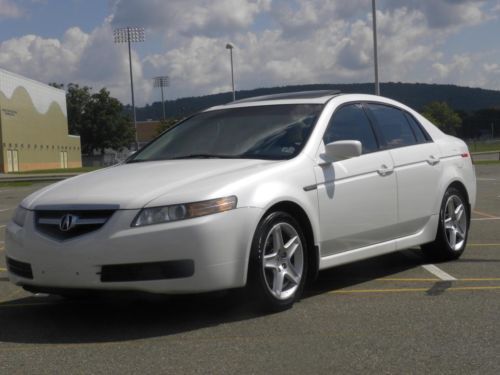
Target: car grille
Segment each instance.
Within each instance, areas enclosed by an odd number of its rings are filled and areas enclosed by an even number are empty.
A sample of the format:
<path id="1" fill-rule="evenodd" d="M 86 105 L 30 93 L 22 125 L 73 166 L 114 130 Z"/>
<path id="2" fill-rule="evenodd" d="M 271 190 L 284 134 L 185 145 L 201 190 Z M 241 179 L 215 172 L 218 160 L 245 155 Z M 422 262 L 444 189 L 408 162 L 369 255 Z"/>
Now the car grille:
<path id="1" fill-rule="evenodd" d="M 24 278 L 33 279 L 33 275 L 31 265 L 28 263 L 23 262 L 15 260 L 11 258 L 7 257 L 6 259 L 9 272 L 16 275 Z"/>
<path id="2" fill-rule="evenodd" d="M 35 226 L 38 231 L 52 238 L 59 240 L 66 240 L 98 230 L 108 221 L 116 210 L 35 210 Z"/>

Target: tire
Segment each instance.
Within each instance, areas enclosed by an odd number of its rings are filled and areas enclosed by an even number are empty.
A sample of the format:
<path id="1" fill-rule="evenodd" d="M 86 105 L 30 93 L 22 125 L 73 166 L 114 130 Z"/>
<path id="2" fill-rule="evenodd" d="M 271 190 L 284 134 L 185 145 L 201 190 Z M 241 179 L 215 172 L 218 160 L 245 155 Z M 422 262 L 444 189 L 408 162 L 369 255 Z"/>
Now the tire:
<path id="1" fill-rule="evenodd" d="M 470 209 L 467 200 L 462 192 L 454 187 L 449 187 L 445 193 L 441 205 L 439 219 L 439 224 L 436 239 L 432 242 L 422 246 L 423 253 L 429 260 L 438 261 L 446 261 L 458 259 L 464 251 L 467 243 L 470 220 Z"/>
<path id="2" fill-rule="evenodd" d="M 260 222 L 253 239 L 249 267 L 249 280 L 248 284 L 249 290 L 257 307 L 269 312 L 281 311 L 292 307 L 294 303 L 300 299 L 306 281 L 308 265 L 308 250 L 306 241 L 301 228 L 297 221 L 288 213 L 277 211 L 269 214 Z"/>

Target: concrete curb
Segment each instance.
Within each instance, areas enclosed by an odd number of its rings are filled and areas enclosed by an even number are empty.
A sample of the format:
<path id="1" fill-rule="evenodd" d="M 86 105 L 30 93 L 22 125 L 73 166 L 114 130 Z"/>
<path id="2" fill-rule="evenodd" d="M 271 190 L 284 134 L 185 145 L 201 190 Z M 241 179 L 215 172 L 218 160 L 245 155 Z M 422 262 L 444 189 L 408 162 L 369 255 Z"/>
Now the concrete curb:
<path id="1" fill-rule="evenodd" d="M 6 175 L 0 176 L 0 183 L 5 182 L 32 182 L 55 181 L 59 181 L 82 174 L 80 173 L 67 173 L 65 174 L 42 174 L 36 175 L 38 174 L 28 175 Z"/>

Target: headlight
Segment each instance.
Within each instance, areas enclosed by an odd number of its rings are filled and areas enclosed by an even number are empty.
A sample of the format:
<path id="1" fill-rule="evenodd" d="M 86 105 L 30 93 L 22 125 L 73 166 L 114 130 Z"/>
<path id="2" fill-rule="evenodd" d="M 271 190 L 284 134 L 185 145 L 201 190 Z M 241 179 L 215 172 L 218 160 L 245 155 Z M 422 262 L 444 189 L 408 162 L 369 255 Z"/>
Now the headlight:
<path id="1" fill-rule="evenodd" d="M 234 196 L 221 198 L 198 202 L 158 207 L 146 208 L 142 209 L 132 223 L 132 226 L 136 227 L 188 219 L 213 214 L 230 210 L 236 208 L 237 198 Z"/>
<path id="2" fill-rule="evenodd" d="M 28 212 L 29 211 L 24 208 L 20 206 L 19 205 L 16 209 L 12 218 L 13 222 L 22 227 L 24 226 L 25 220 Z"/>

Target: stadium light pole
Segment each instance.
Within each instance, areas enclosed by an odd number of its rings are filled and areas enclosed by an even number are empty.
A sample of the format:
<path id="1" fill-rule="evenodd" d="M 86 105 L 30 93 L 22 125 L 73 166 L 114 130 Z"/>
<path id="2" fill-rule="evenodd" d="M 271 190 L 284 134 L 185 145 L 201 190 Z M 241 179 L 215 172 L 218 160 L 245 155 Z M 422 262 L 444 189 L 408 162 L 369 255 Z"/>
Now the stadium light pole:
<path id="1" fill-rule="evenodd" d="M 128 27 L 114 29 L 113 35 L 114 33 L 114 43 L 128 43 L 129 63 L 130 76 L 131 94 L 133 111 L 133 115 L 135 134 L 135 143 L 136 149 L 137 151 L 139 146 L 138 139 L 136 113 L 134 93 L 133 78 L 132 66 L 131 51 L 131 43 L 143 42 L 145 39 L 145 35 L 144 28 L 140 27 Z"/>
<path id="2" fill-rule="evenodd" d="M 377 39 L 376 6 L 376 0 L 372 0 L 372 17 L 373 29 L 374 61 L 374 65 L 375 87 L 375 93 L 376 95 L 380 95 L 379 75 L 378 74 L 378 54 Z"/>
<path id="3" fill-rule="evenodd" d="M 165 111 L 164 92 L 163 88 L 169 86 L 169 76 L 156 76 L 158 77 L 154 77 L 154 87 L 160 87 L 161 91 L 162 109 L 163 119 L 164 123 L 166 119 Z"/>
<path id="4" fill-rule="evenodd" d="M 235 101 L 235 91 L 234 78 L 233 59 L 233 51 L 234 47 L 231 43 L 227 43 L 226 45 L 226 49 L 228 49 L 230 53 L 231 74 L 232 90 L 233 101 Z"/>

